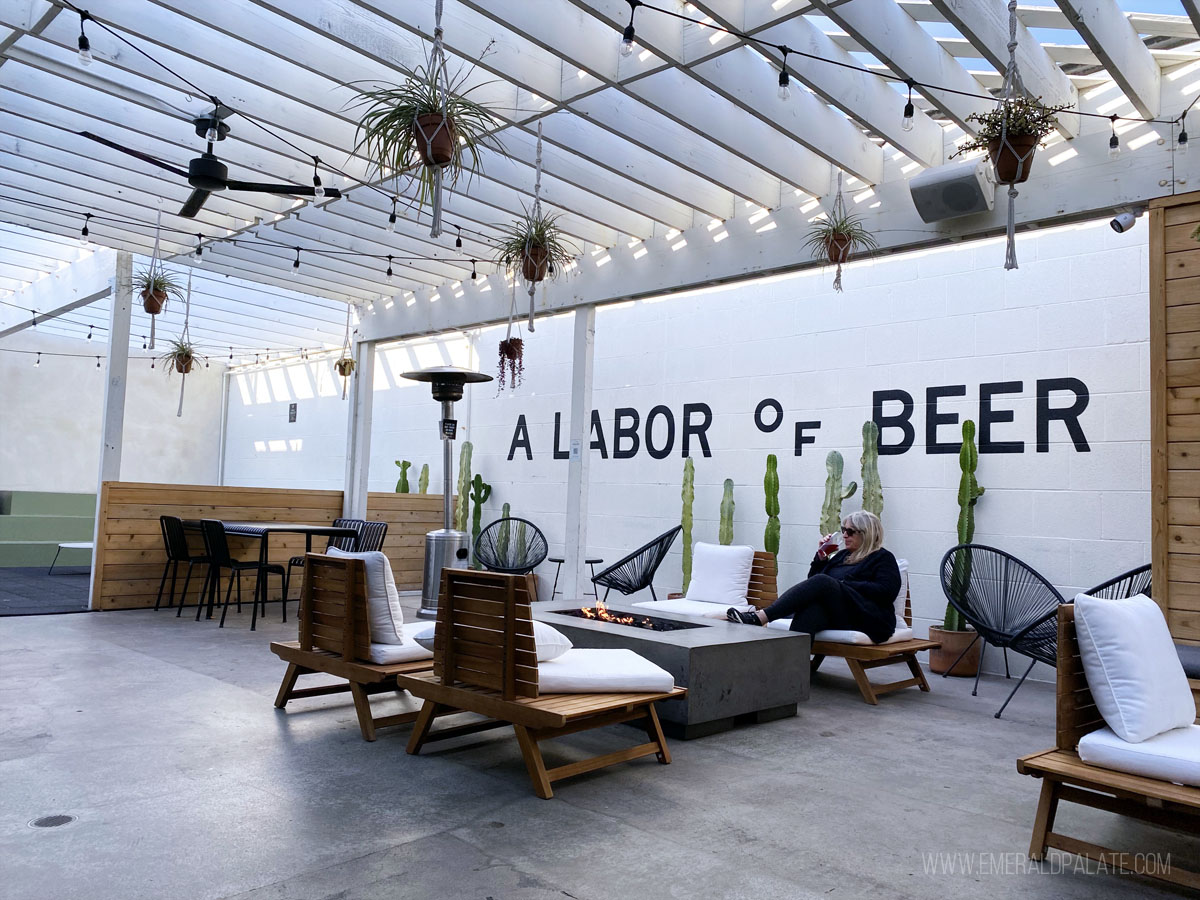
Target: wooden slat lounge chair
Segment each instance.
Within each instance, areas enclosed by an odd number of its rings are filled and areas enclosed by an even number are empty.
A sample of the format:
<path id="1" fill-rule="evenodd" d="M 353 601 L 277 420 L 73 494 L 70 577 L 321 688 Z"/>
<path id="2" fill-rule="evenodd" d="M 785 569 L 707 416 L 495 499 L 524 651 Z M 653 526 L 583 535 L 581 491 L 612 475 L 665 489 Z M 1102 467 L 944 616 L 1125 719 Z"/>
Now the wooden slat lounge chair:
<path id="1" fill-rule="evenodd" d="M 289 700 L 350 691 L 353 697 L 357 716 L 364 741 L 375 741 L 377 728 L 410 723 L 416 719 L 417 711 L 373 718 L 368 698 L 370 694 L 395 690 L 394 675 L 429 670 L 432 666 L 431 659 L 389 664 L 377 664 L 368 661 L 371 641 L 364 562 L 360 559 L 337 558 L 318 554 L 308 554 L 305 559 L 305 576 L 300 606 L 299 641 L 271 642 L 270 649 L 288 664 L 274 705 L 283 710 Z M 300 675 L 322 673 L 343 679 L 344 683 L 303 688 L 294 687 Z"/>
<path id="2" fill-rule="evenodd" d="M 811 670 L 815 672 L 827 656 L 845 658 L 865 703 L 878 705 L 878 696 L 914 686 L 927 693 L 931 690 L 915 653 L 940 647 L 940 642 L 914 638 L 888 644 L 856 644 L 814 640 L 812 646 Z M 756 551 L 748 593 L 748 601 L 759 609 L 765 608 L 777 599 L 777 584 L 773 556 L 767 551 Z M 871 682 L 865 670 L 898 663 L 907 664 L 912 677 L 887 683 Z M 904 619 L 912 627 L 911 596 L 906 586 L 905 595 Z"/>
<path id="3" fill-rule="evenodd" d="M 433 672 L 398 674 L 396 684 L 425 700 L 409 740 L 408 753 L 417 754 L 425 743 L 489 728 L 512 724 L 537 797 L 550 799 L 554 781 L 652 754 L 663 764 L 670 763 L 670 754 L 654 706 L 655 701 L 683 697 L 687 690 L 677 687 L 667 692 L 639 693 L 589 693 L 538 695 L 538 671 L 529 599 L 534 595 L 532 576 L 452 569 L 444 569 L 438 609 Z M 579 731 L 643 718 L 650 742 L 547 770 L 538 743 Z M 488 716 L 490 720 L 430 731 L 435 718 L 460 709 Z"/>
<path id="4" fill-rule="evenodd" d="M 1030 859 L 1042 860 L 1050 847 L 1104 863 L 1113 868 L 1134 867 L 1141 854 L 1117 851 L 1054 831 L 1058 802 L 1064 800 L 1130 817 L 1200 837 L 1200 788 L 1099 767 L 1081 761 L 1076 749 L 1081 737 L 1106 726 L 1088 685 L 1076 636 L 1074 604 L 1064 604 L 1058 608 L 1056 747 L 1017 759 L 1017 771 L 1043 780 L 1029 851 Z M 1200 889 L 1200 873 L 1183 869 L 1173 858 L 1169 867 L 1147 867 L 1144 873 L 1195 889 Z"/>

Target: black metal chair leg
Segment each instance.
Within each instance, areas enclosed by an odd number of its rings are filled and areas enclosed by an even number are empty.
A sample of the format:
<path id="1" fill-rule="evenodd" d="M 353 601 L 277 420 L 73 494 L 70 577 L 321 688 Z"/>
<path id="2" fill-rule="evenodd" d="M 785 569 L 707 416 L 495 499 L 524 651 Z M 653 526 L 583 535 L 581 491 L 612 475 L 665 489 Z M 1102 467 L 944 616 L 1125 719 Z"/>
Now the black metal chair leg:
<path id="1" fill-rule="evenodd" d="M 648 585 L 652 595 L 653 600 L 657 603 L 657 599 L 653 586 L 652 582 L 650 585 Z"/>
<path id="2" fill-rule="evenodd" d="M 606 594 L 604 600 L 604 602 L 606 602 L 608 598 L 611 588 L 606 588 Z"/>
<path id="3" fill-rule="evenodd" d="M 175 560 L 172 567 L 171 583 L 168 608 L 174 606 L 178 572 L 179 560 Z"/>
<path id="4" fill-rule="evenodd" d="M 981 647 L 979 663 L 972 692 L 972 696 L 977 696 L 977 691 L 979 678 L 983 668 L 983 662 L 986 650 L 987 644 L 986 640 L 982 643 Z"/>
<path id="5" fill-rule="evenodd" d="M 236 601 L 237 605 L 237 612 L 240 614 L 242 610 L 241 607 L 241 599 L 240 577 L 241 573 L 240 570 L 236 570 L 234 574 L 230 577 L 236 577 L 237 587 L 237 597 Z"/>
<path id="6" fill-rule="evenodd" d="M 186 602 L 186 598 L 192 572 L 194 565 L 193 561 L 189 560 L 182 593 L 179 602 L 179 608 L 182 609 Z"/>
<path id="7" fill-rule="evenodd" d="M 252 616 L 251 631 L 255 630 L 260 601 L 260 593 L 265 593 L 263 584 L 265 580 L 263 570 L 259 568 L 256 569 L 255 592 L 254 598 L 252 602 Z"/>
<path id="8" fill-rule="evenodd" d="M 556 573 L 552 587 L 552 593 L 551 600 L 557 593 L 557 582 L 561 571 L 562 563 L 558 562 L 556 569 Z"/>
<path id="9" fill-rule="evenodd" d="M 206 604 L 211 598 L 214 587 L 211 579 L 218 579 L 215 589 L 219 592 L 219 571 L 217 566 L 210 564 L 208 572 L 206 576 L 203 590 L 197 604 L 196 615 L 196 621 L 200 621 L 201 616 Z"/>
<path id="10" fill-rule="evenodd" d="M 1006 679 L 1011 678 L 1009 667 L 1009 663 L 1007 653 L 1007 647 L 1003 647 L 1003 653 L 1005 665 L 1005 675 Z"/>
<path id="11" fill-rule="evenodd" d="M 282 612 L 282 622 L 286 623 L 287 619 L 287 606 L 289 595 L 289 587 L 291 566 L 290 566 L 281 574 L 282 590 L 281 602 Z"/>
<path id="12" fill-rule="evenodd" d="M 47 575 L 52 575 L 54 568 L 56 564 L 62 549 L 61 545 L 57 548 L 56 554 L 48 571 Z M 161 593 L 161 587 L 160 589 L 160 595 Z"/>
<path id="13" fill-rule="evenodd" d="M 1027 669 L 995 715 L 995 718 L 999 719 L 1004 710 L 1033 668 L 1038 660 L 1033 660 Z"/>
<path id="14" fill-rule="evenodd" d="M 171 566 L 171 560 L 168 560 L 165 566 L 159 588 L 154 609 L 157 611 L 160 607 L 161 599 L 162 595 Z"/>
<path id="15" fill-rule="evenodd" d="M 239 591 L 240 593 L 240 578 L 237 570 L 231 570 L 229 583 L 227 588 L 225 600 L 223 606 L 219 624 L 219 628 L 223 629 L 235 578 L 238 582 Z"/>
<path id="16" fill-rule="evenodd" d="M 980 639 L 980 637 L 977 633 L 975 637 L 972 641 L 960 654 L 953 663 L 942 675 L 943 678 L 948 677 L 951 672 L 955 669 L 958 664 L 967 654 L 974 645 L 974 643 Z"/>

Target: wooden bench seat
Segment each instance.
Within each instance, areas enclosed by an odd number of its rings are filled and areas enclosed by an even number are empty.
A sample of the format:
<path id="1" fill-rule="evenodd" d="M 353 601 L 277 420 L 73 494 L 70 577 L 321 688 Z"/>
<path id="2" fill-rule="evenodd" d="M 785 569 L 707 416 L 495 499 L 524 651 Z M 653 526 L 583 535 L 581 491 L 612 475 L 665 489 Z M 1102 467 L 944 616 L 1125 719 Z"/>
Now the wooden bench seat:
<path id="1" fill-rule="evenodd" d="M 375 664 L 366 660 L 370 645 L 370 618 L 367 606 L 364 564 L 362 560 L 331 557 L 319 554 L 308 554 L 299 620 L 299 641 L 271 642 L 270 649 L 288 665 L 275 701 L 275 708 L 284 709 L 289 700 L 345 692 L 352 694 L 363 740 L 375 741 L 378 728 L 414 722 L 419 714 L 415 711 L 373 718 L 368 696 L 375 693 L 396 691 L 395 676 L 429 670 L 433 666 L 430 659 L 390 664 Z M 300 688 L 295 686 L 300 676 L 319 673 L 342 679 L 343 683 Z"/>
<path id="2" fill-rule="evenodd" d="M 417 754 L 425 743 L 512 724 L 537 797 L 550 799 L 554 781 L 652 754 L 665 765 L 672 759 L 653 703 L 685 696 L 687 690 L 677 687 L 668 692 L 624 693 L 539 694 L 537 661 L 529 603 L 534 591 L 532 575 L 519 576 L 445 568 L 439 604 L 433 671 L 397 675 L 396 684 L 425 700 L 409 740 L 408 753 Z M 580 731 L 644 718 L 649 742 L 547 770 L 538 743 Z M 431 730 L 436 718 L 459 710 L 482 714 L 487 720 Z"/>
<path id="3" fill-rule="evenodd" d="M 1029 851 L 1031 859 L 1042 860 L 1050 847 L 1130 871 L 1140 856 L 1130 851 L 1118 851 L 1054 831 L 1058 803 L 1064 800 L 1122 815 L 1200 837 L 1200 789 L 1092 765 L 1081 760 L 1075 750 L 1081 737 L 1105 725 L 1087 683 L 1076 637 L 1073 604 L 1064 604 L 1058 610 L 1056 747 L 1017 759 L 1017 772 L 1043 779 Z M 1200 890 L 1200 873 L 1183 869 L 1173 857 L 1169 867 L 1147 867 L 1145 874 Z"/>

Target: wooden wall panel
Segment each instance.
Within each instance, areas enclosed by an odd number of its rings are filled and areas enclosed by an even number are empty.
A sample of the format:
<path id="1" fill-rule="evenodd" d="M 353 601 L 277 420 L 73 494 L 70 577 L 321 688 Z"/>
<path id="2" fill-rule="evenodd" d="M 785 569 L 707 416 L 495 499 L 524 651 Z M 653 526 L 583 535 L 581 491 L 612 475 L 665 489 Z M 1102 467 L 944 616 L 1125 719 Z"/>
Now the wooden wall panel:
<path id="1" fill-rule="evenodd" d="M 1200 221 L 1200 192 L 1152 201 L 1149 212 L 1152 498 L 1152 553 L 1156 598 L 1163 607 L 1173 635 L 1180 640 L 1200 641 L 1200 245 L 1190 237 Z"/>
<path id="2" fill-rule="evenodd" d="M 183 519 L 216 518 L 231 521 L 270 521 L 304 523 L 330 523 L 342 514 L 343 492 L 329 491 L 116 482 L 102 484 L 99 512 L 102 522 L 98 535 L 93 573 L 95 609 L 123 609 L 153 607 L 166 560 L 158 516 L 175 515 Z M 385 546 L 400 590 L 420 589 L 424 533 L 441 523 L 441 495 L 372 494 L 369 499 L 371 519 L 387 521 L 390 529 Z M 271 536 L 269 562 L 285 565 L 290 557 L 303 554 L 306 540 L 300 535 Z M 231 552 L 241 559 L 258 559 L 258 540 L 229 536 Z M 205 570 L 196 566 L 188 600 L 193 603 Z M 244 600 L 252 594 L 253 574 L 242 574 Z M 278 578 L 270 577 L 270 600 L 279 599 Z M 200 535 L 189 535 L 195 553 L 202 553 Z M 314 549 L 321 550 L 326 539 L 314 538 Z M 298 596 L 299 582 L 294 580 L 293 597 Z M 181 566 L 180 591 L 186 566 Z"/>

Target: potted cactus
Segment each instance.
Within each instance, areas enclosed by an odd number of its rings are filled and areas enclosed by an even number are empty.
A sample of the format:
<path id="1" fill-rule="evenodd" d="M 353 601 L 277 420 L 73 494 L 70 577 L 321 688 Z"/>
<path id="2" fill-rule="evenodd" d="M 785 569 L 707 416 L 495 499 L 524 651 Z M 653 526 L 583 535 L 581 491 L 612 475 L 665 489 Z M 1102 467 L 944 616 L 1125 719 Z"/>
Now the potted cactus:
<path id="1" fill-rule="evenodd" d="M 718 540 L 720 545 L 731 545 L 733 541 L 733 524 L 735 505 L 733 494 L 734 490 L 734 482 L 730 479 L 725 479 L 723 485 L 723 494 L 720 506 L 720 514 Z"/>
<path id="2" fill-rule="evenodd" d="M 409 493 L 410 489 L 408 474 L 408 470 L 412 464 L 409 460 L 395 460 L 395 464 L 400 468 L 400 475 L 395 490 L 396 493 Z"/>
<path id="3" fill-rule="evenodd" d="M 967 121 L 978 124 L 976 136 L 958 147 L 952 157 L 975 150 L 987 150 L 995 171 L 995 178 L 998 183 L 1009 184 L 1023 183 L 1029 178 L 1035 153 L 1042 140 L 1058 126 L 1057 113 L 1069 109 L 1069 105 L 1045 106 L 1040 99 L 1018 96 L 1006 101 L 986 113 L 973 113 L 967 116 Z"/>
<path id="4" fill-rule="evenodd" d="M 779 480 L 776 454 L 768 454 L 766 461 L 766 472 L 764 478 L 765 507 L 768 518 L 764 534 L 764 549 L 772 554 L 775 560 L 776 571 L 778 571 L 778 556 L 780 545 L 780 537 L 781 529 L 779 515 L 780 511 L 779 498 Z"/>
<path id="5" fill-rule="evenodd" d="M 974 631 L 964 621 L 956 609 L 948 602 L 942 627 L 930 626 L 930 640 L 941 641 L 941 647 L 930 652 L 930 670 L 938 674 L 947 673 L 956 676 L 973 677 L 978 673 L 982 649 Z M 977 483 L 975 472 L 978 464 L 978 453 L 975 443 L 975 422 L 965 419 L 962 428 L 963 439 L 959 456 L 961 473 L 958 494 L 959 511 L 957 527 L 958 544 L 970 543 L 974 536 L 974 506 L 986 490 Z M 951 593 L 961 590 L 970 580 L 970 556 L 960 553 L 955 560 L 951 576 Z M 956 661 L 973 642 L 971 649 L 955 666 Z"/>
<path id="6" fill-rule="evenodd" d="M 858 484 L 852 481 L 847 487 L 843 488 L 844 459 L 839 451 L 831 450 L 826 459 L 827 476 L 825 488 L 825 498 L 822 508 L 819 525 L 822 535 L 834 533 L 840 529 L 842 520 L 841 511 L 843 501 L 853 496 L 857 490 Z"/>

